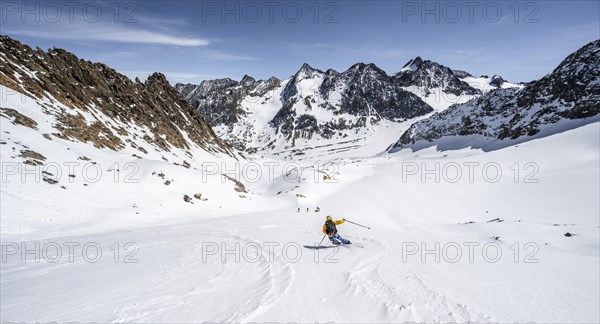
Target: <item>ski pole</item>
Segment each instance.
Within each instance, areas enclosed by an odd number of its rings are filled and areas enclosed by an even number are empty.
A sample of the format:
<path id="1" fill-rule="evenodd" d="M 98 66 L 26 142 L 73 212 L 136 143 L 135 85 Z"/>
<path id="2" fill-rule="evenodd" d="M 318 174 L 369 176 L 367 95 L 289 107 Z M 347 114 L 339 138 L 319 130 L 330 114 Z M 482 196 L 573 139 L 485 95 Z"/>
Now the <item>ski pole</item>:
<path id="1" fill-rule="evenodd" d="M 324 235 L 321 241 L 317 247 L 317 249 L 319 249 L 322 243 L 326 236 L 327 235 Z"/>
<path id="2" fill-rule="evenodd" d="M 351 221 L 344 219 L 345 221 L 355 225 L 360 226 L 365 228 L 370 229 L 370 227 L 365 226 Z"/>

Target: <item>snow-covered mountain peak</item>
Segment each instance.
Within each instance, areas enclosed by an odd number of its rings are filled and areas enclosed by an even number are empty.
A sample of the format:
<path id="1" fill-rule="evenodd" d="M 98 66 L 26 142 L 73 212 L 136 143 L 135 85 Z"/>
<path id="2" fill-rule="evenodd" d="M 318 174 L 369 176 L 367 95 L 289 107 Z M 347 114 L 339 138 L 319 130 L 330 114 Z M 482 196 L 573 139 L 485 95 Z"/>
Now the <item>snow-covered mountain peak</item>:
<path id="1" fill-rule="evenodd" d="M 342 73 L 329 69 L 325 72 L 305 64 L 291 77 L 283 81 L 272 79 L 265 81 L 230 83 L 218 82 L 226 87 L 213 87 L 208 91 L 193 91 L 197 88 L 207 89 L 206 85 L 212 81 L 206 81 L 196 87 L 192 85 L 177 85 L 177 89 L 197 107 L 200 113 L 206 116 L 219 135 L 240 149 L 269 154 L 275 153 L 296 154 L 293 148 L 314 146 L 317 141 L 343 141 L 356 140 L 363 141 L 366 134 L 375 135 L 374 127 L 383 123 L 384 120 L 391 122 L 400 122 L 429 113 L 432 109 L 415 95 L 402 89 L 392 78 L 374 64 L 357 63 Z"/>
<path id="2" fill-rule="evenodd" d="M 246 87 L 250 86 L 256 82 L 255 78 L 252 77 L 248 75 L 244 75 L 240 82 L 240 85 Z"/>
<path id="3" fill-rule="evenodd" d="M 385 71 L 384 71 L 372 63 L 366 64 L 361 62 L 353 65 L 346 71 L 342 73 L 345 76 L 353 76 L 351 77 L 361 76 L 361 77 L 369 74 L 373 77 L 378 78 L 389 78 Z"/>
<path id="4" fill-rule="evenodd" d="M 419 96 L 437 111 L 442 111 L 454 104 L 458 104 L 466 102 L 494 89 L 501 88 L 519 87 L 520 85 L 510 83 L 498 76 L 491 78 L 487 76 L 476 78 L 471 74 L 465 71 L 459 70 L 455 70 L 436 62 L 428 60 L 424 60 L 420 57 L 416 57 L 405 64 L 405 66 L 393 76 L 403 88 Z"/>
<path id="5" fill-rule="evenodd" d="M 443 91 L 449 93 L 456 95 L 466 94 L 471 95 L 478 94 L 477 90 L 473 88 L 459 78 L 450 68 L 435 62 L 427 60 L 423 60 L 420 56 L 406 63 L 404 68 L 394 75 L 394 76 L 402 86 L 407 87 L 415 86 L 420 87 L 429 92 L 439 88 Z"/>
<path id="6" fill-rule="evenodd" d="M 330 68 L 331 69 L 327 69 L 325 73 L 326 75 L 330 76 L 339 74 L 339 72 L 335 70 Z"/>
<path id="7" fill-rule="evenodd" d="M 532 139 L 546 136 L 572 128 L 598 121 L 600 112 L 600 54 L 598 50 L 600 39 L 588 44 L 569 56 L 552 72 L 540 79 L 524 86 L 514 87 L 507 87 L 507 83 L 499 76 L 492 77 L 490 83 L 495 82 L 501 87 L 491 91 L 476 99 L 463 104 L 454 106 L 425 120 L 415 123 L 402 136 L 393 150 L 404 148 L 421 148 L 436 145 L 446 148 L 479 147 L 486 148 L 493 147 L 497 148 Z M 444 138 L 455 138 L 453 142 L 460 144 L 444 143 Z"/>
<path id="8" fill-rule="evenodd" d="M 304 79 L 311 79 L 323 74 L 324 74 L 324 72 L 318 69 L 311 67 L 308 63 L 304 63 L 299 70 L 295 73 L 294 77 L 296 81 L 300 81 Z"/>
<path id="9" fill-rule="evenodd" d="M 414 71 L 418 70 L 421 66 L 423 62 L 423 59 L 419 56 L 416 57 L 416 58 L 409 60 L 397 74 L 401 73 L 405 71 Z"/>

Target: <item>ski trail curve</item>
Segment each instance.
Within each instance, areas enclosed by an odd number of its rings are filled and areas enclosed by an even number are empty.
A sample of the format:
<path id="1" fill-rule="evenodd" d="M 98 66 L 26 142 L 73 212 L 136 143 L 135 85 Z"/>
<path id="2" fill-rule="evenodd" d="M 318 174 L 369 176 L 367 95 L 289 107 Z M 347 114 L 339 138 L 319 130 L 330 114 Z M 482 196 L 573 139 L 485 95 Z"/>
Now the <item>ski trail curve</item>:
<path id="1" fill-rule="evenodd" d="M 405 311 L 410 306 L 397 301 L 394 297 L 396 294 L 394 288 L 385 283 L 379 272 L 379 268 L 389 256 L 390 248 L 386 243 L 378 239 L 365 237 L 352 240 L 357 241 L 364 242 L 373 247 L 377 247 L 383 252 L 375 254 L 373 257 L 367 259 L 351 269 L 348 273 L 347 281 L 348 289 L 351 293 L 365 296 L 370 299 L 375 301 L 385 309 L 388 314 Z"/>
<path id="2" fill-rule="evenodd" d="M 178 252 L 174 263 L 158 272 L 159 281 L 151 288 L 153 297 L 135 301 L 129 306 L 115 312 L 115 322 L 176 322 L 178 318 L 199 318 L 203 321 L 224 322 L 248 322 L 250 318 L 254 318 L 273 305 L 285 295 L 293 280 L 293 271 L 280 255 L 265 249 L 248 248 L 241 256 L 230 254 L 224 261 L 221 255 L 217 255 L 203 263 L 202 244 L 193 244 Z M 218 242 L 226 245 L 230 249 L 237 245 L 242 249 L 249 245 L 264 247 L 261 243 L 246 237 L 225 232 L 214 232 L 204 231 L 197 234 L 206 242 Z M 228 299 L 229 303 L 218 303 L 224 298 Z M 235 297 L 231 297 L 231 292 L 235 292 Z M 251 255 L 255 251 L 260 255 Z"/>

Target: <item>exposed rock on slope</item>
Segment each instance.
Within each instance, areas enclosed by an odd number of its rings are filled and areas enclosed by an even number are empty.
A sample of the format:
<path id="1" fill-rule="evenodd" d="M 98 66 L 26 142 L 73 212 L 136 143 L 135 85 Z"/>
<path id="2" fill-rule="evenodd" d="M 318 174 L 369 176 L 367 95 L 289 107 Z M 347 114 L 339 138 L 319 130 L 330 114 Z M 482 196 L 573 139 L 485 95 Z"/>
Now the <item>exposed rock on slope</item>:
<path id="1" fill-rule="evenodd" d="M 415 123 L 402 136 L 395 146 L 394 151 L 406 147 L 419 147 L 435 145 L 435 141 L 448 136 L 462 136 L 473 135 L 489 139 L 515 139 L 536 135 L 546 128 L 563 121 L 580 121 L 576 125 L 596 120 L 600 110 L 600 39 L 586 45 L 576 52 L 568 56 L 555 70 L 539 80 L 528 84 L 521 89 L 499 89 L 461 105 L 456 105 L 425 120 Z"/>
<path id="2" fill-rule="evenodd" d="M 397 73 L 394 76 L 400 85 L 404 87 L 417 86 L 425 90 L 424 96 L 430 95 L 432 89 L 441 88 L 444 92 L 452 94 L 456 96 L 465 95 L 480 95 L 481 91 L 472 87 L 467 83 L 459 78 L 472 77 L 469 73 L 462 71 L 453 71 L 452 69 L 429 60 L 423 60 L 420 56 L 407 62 L 403 68 Z"/>
<path id="3" fill-rule="evenodd" d="M 416 57 L 408 62 L 399 72 L 394 75 L 395 80 L 405 89 L 415 94 L 434 108 L 437 112 L 442 111 L 455 104 L 461 104 L 478 97 L 490 91 L 500 88 L 518 88 L 522 85 L 511 83 L 503 79 L 501 76 L 495 75 L 491 78 L 485 75 L 479 77 L 475 77 L 467 72 L 459 70 L 454 70 L 435 62 Z"/>
<path id="4" fill-rule="evenodd" d="M 253 78 L 249 76 L 244 76 L 240 82 L 228 78 L 202 81 L 199 85 L 187 84 L 177 84 L 175 87 L 197 110 L 201 115 L 206 117 L 212 127 L 221 124 L 229 125 L 237 122 L 244 116 L 245 112 L 241 107 L 241 103 L 247 96 L 259 98 L 268 92 L 280 86 L 281 81 L 274 77 L 267 80 L 261 80 L 257 81 Z"/>
<path id="5" fill-rule="evenodd" d="M 337 135 L 343 136 L 343 132 L 357 128 L 364 127 L 369 123 L 376 123 L 383 119 L 394 121 L 400 121 L 423 115 L 433 110 L 415 95 L 402 89 L 383 71 L 372 64 L 359 63 L 342 73 L 330 70 L 326 73 L 312 68 L 306 64 L 290 79 L 282 93 L 281 98 L 283 106 L 269 124 L 276 129 L 276 133 L 281 133 L 289 140 L 294 140 L 298 138 L 310 138 L 315 135 L 319 135 L 325 139 L 329 139 Z M 330 114 L 331 120 L 317 119 L 313 110 L 323 109 Z"/>
<path id="6" fill-rule="evenodd" d="M 164 75 L 157 73 L 151 75 L 145 83 L 134 82 L 105 65 L 79 59 L 74 55 L 61 49 L 50 49 L 47 53 L 38 48 L 34 50 L 7 36 L 0 36 L 0 84 L 21 93 L 40 99 L 45 98 L 50 100 L 47 113 L 56 116 L 55 135 L 62 138 L 94 143 L 95 147 L 119 150 L 129 145 L 138 147 L 134 140 L 140 140 L 160 151 L 169 151 L 171 147 L 187 150 L 192 144 L 210 152 L 231 154 L 230 147 L 217 137 L 204 119 L 195 112 L 193 107 L 174 89 L 170 86 Z M 63 106 L 51 105 L 55 100 L 59 101 Z"/>

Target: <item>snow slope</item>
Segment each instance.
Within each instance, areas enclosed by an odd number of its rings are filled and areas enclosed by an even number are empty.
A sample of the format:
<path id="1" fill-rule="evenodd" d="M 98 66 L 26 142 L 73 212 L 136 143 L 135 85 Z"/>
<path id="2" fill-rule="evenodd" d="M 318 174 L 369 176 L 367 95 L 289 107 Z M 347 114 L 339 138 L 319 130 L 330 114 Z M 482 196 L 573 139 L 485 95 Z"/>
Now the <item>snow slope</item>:
<path id="1" fill-rule="evenodd" d="M 0 86 L 0 160 L 2 168 L 0 194 L 0 307 L 0 322 L 297 322 L 386 323 L 411 322 L 600 322 L 600 234 L 600 121 L 587 119 L 585 123 L 555 124 L 550 133 L 505 144 L 486 151 L 464 145 L 434 143 L 417 151 L 397 147 L 392 154 L 386 150 L 415 120 L 367 122 L 346 137 L 308 141 L 300 135 L 295 147 L 275 141 L 273 154 L 233 153 L 192 144 L 194 134 L 183 131 L 192 115 L 172 108 L 168 120 L 182 116 L 180 126 L 167 125 L 181 134 L 181 147 L 166 143 L 162 150 L 144 138 L 155 125 L 123 122 L 94 107 L 68 107 L 43 90 L 37 99 Z M 128 130 L 113 136 L 126 145 L 115 150 L 88 142 L 107 133 L 82 134 L 78 137 L 59 136 L 58 114 L 80 114 L 81 129 L 99 122 Z M 321 229 L 327 215 L 369 226 L 370 230 L 347 222 L 339 226 L 340 233 L 355 245 L 335 248 L 326 241 L 323 249 L 313 249 L 324 238 Z M 246 119 L 260 130 L 275 109 L 265 103 L 264 111 Z M 17 84 L 21 77 L 2 75 L 4 84 Z M 161 113 L 161 107 L 151 101 L 146 108 Z M 310 90 L 309 83 L 299 81 L 301 91 Z M 302 99 L 297 111 L 308 113 Z M 56 78 L 70 80 L 68 72 Z"/>
<path id="2" fill-rule="evenodd" d="M 599 322 L 599 278 L 599 151 L 600 122 L 493 152 L 467 149 L 441 152 L 431 148 L 414 153 L 408 150 L 367 159 L 348 157 L 334 161 L 338 172 L 331 175 L 337 183 L 314 181 L 312 161 L 302 164 L 304 181 L 284 181 L 277 172 L 274 181 L 262 181 L 249 186 L 251 199 L 241 199 L 228 182 L 199 183 L 199 171 L 149 159 L 140 160 L 139 184 L 115 184 L 105 180 L 85 187 L 80 183 L 66 184 L 67 190 L 44 183 L 11 181 L 2 184 L 2 243 L 63 247 L 60 262 L 47 262 L 56 254 L 51 247 L 38 264 L 30 254 L 23 263 L 20 253 L 4 255 L 7 261 L 1 263 L 1 286 L 2 321 L 195 322 L 369 322 L 565 322 Z M 421 173 L 407 176 L 407 166 L 431 169 L 468 163 L 498 163 L 504 174 L 495 184 L 485 180 L 479 167 L 471 183 L 466 173 L 457 183 L 449 170 L 438 184 L 432 177 L 421 179 Z M 56 140 L 32 148 L 54 159 L 84 154 L 100 164 L 126 161 L 132 157 Z M 320 229 L 327 214 L 369 225 L 371 231 L 348 223 L 339 226 L 341 234 L 357 244 L 348 248 L 307 249 L 302 246 L 317 244 L 322 237 Z M 35 131 L 2 119 L 2 141 L 13 143 L 2 145 L 2 161 L 12 154 L 10 145 L 39 143 Z M 408 254 L 407 246 L 433 249 L 436 241 L 443 247 L 454 242 L 463 247 L 460 262 L 448 262 L 456 256 L 450 247 L 437 263 L 434 255 Z M 490 242 L 501 249 L 502 257 L 496 264 L 483 259 L 482 247 Z M 183 193 L 204 192 L 210 200 L 191 205 L 180 198 Z M 90 242 L 101 248 L 102 256 L 94 263 L 94 248 L 83 257 L 81 249 Z M 162 180 L 151 174 L 160 170 L 175 181 L 166 188 Z M 519 162 L 521 172 L 516 183 L 509 168 Z M 475 243 L 472 263 L 464 244 Z M 523 168 L 528 161 L 537 164 L 537 172 Z M 67 242 L 79 243 L 71 254 L 66 251 Z M 519 243 L 518 263 L 514 261 L 514 243 Z M 495 258 L 493 247 L 485 256 Z M 115 260 L 115 242 L 120 252 Z M 487 223 L 497 217 L 504 221 Z M 319 205 L 321 213 L 311 211 Z M 565 237 L 566 231 L 576 235 Z"/>
<path id="3" fill-rule="evenodd" d="M 170 152 L 151 150 L 141 158 L 138 150 L 130 146 L 118 151 L 96 148 L 89 144 L 52 137 L 46 138 L 43 134 L 55 133 L 55 118 L 47 112 L 50 108 L 71 110 L 50 98 L 37 100 L 0 85 L 0 92 L 3 96 L 2 108 L 9 107 L 36 121 L 38 126 L 31 128 L 14 123 L 3 115 L 0 119 L 2 133 L 0 149 L 2 164 L 2 234 L 4 238 L 52 237 L 57 235 L 76 234 L 127 227 L 133 224 L 152 224 L 155 220 L 174 221 L 183 217 L 206 217 L 222 208 L 226 201 L 236 201 L 232 209 L 246 210 L 263 197 L 249 193 L 235 191 L 236 184 L 221 175 L 220 170 L 233 170 L 238 161 L 231 156 L 210 154 L 197 146 L 192 146 L 186 151 L 173 147 Z M 43 155 L 43 165 L 24 164 L 36 160 L 22 156 L 27 150 Z M 201 200 L 193 199 L 195 205 L 183 201 L 184 194 L 192 197 L 197 193 L 202 194 Z M 128 126 L 135 139 L 140 139 L 144 134 L 136 134 L 134 126 Z M 166 201 L 171 201 L 183 207 L 175 210 Z M 135 140 L 122 135 L 122 142 Z M 94 118 L 99 118 L 104 115 L 98 114 Z"/>

